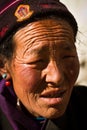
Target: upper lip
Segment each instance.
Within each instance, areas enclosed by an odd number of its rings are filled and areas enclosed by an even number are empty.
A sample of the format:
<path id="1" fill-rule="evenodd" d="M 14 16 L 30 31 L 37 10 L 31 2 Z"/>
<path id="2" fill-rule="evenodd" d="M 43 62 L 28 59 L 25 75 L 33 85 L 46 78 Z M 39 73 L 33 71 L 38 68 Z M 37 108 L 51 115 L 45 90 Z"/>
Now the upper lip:
<path id="1" fill-rule="evenodd" d="M 42 93 L 40 97 L 53 98 L 59 97 L 63 95 L 66 91 L 65 89 L 61 90 L 53 90 L 47 91 Z"/>

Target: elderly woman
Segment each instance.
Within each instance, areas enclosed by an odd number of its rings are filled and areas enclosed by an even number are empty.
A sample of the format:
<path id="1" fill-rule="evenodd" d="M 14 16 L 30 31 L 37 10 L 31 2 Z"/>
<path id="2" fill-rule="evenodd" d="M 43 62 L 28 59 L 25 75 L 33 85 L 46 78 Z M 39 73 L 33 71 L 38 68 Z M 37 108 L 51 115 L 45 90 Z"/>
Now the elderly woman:
<path id="1" fill-rule="evenodd" d="M 85 117 L 87 116 L 87 105 L 83 102 L 87 100 L 87 87 L 74 87 L 79 73 L 79 63 L 75 45 L 76 37 L 78 29 L 76 21 L 74 17 L 69 11 L 64 4 L 57 0 L 0 0 L 0 72 L 1 76 L 0 83 L 0 130 L 74 130 L 87 129 Z"/>

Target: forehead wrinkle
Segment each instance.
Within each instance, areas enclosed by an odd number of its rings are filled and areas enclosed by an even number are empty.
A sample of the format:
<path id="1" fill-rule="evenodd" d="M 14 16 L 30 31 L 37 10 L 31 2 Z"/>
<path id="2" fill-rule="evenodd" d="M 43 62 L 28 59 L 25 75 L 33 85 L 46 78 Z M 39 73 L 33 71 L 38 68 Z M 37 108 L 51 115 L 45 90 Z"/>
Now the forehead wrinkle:
<path id="1" fill-rule="evenodd" d="M 27 44 L 27 41 L 31 42 L 30 41 L 34 42 L 38 39 L 41 38 L 39 39 L 43 38 L 42 39 L 47 37 L 51 37 L 49 36 L 54 37 L 58 37 L 59 34 L 59 36 L 61 35 L 63 37 L 69 35 L 70 31 L 73 32 L 65 26 L 62 25 L 64 24 L 60 21 L 55 21 L 57 22 L 50 20 L 49 21 L 53 22 L 49 24 L 48 20 L 42 20 L 44 21 L 40 21 L 31 23 L 19 30 L 19 34 L 21 35 L 20 38 L 24 39 Z M 66 24 L 69 26 L 67 22 Z M 25 38 L 26 36 L 26 40 Z"/>
<path id="2" fill-rule="evenodd" d="M 65 21 L 60 20 L 55 22 L 56 21 L 49 20 L 50 21 L 53 23 L 48 22 L 48 20 L 44 20 L 42 21 L 40 21 L 32 23 L 28 25 L 27 24 L 27 29 L 29 27 L 30 30 L 28 32 L 30 31 L 30 34 L 36 36 L 37 38 L 37 34 L 40 35 L 40 34 L 48 36 L 54 36 L 54 37 L 59 36 L 57 35 L 61 33 L 61 32 L 65 33 L 62 35 L 68 36 L 66 35 L 71 33 L 72 36 L 74 36 L 73 31 L 70 25 Z M 66 26 L 65 26 L 63 22 L 65 22 Z M 26 32 L 27 34 L 27 31 Z"/>
<path id="3" fill-rule="evenodd" d="M 46 31 L 43 31 L 43 33 L 41 29 L 41 33 L 39 30 L 39 33 L 37 32 L 33 34 L 30 33 L 32 32 L 28 32 L 24 34 L 24 32 L 22 36 L 20 32 L 19 35 L 18 34 L 17 38 L 18 36 L 17 41 L 20 40 L 18 41 L 25 44 L 23 45 L 28 45 L 28 47 L 31 47 L 34 43 L 34 45 L 38 43 L 37 42 L 39 43 L 40 41 L 40 43 L 46 40 L 48 41 L 51 40 L 57 40 L 55 41 L 60 40 L 67 40 L 68 39 L 73 40 L 72 36 L 69 34 L 71 33 L 65 30 L 62 29 L 58 30 L 54 31 L 56 32 L 51 31 L 53 32 L 48 31 L 50 32 Z"/>

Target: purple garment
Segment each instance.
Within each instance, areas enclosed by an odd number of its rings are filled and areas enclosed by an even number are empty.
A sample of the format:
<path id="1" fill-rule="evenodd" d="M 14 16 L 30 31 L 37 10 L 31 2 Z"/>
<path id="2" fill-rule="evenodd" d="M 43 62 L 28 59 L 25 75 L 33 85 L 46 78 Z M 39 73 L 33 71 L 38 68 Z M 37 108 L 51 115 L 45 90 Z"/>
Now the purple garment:
<path id="1" fill-rule="evenodd" d="M 16 107 L 16 103 L 17 99 L 15 94 L 11 86 L 10 87 L 6 87 L 5 84 L 5 80 L 1 80 L 0 83 L 0 107 L 3 112 L 7 118 L 11 125 L 13 129 L 14 130 L 23 130 L 21 129 L 26 130 L 41 130 L 45 128 L 40 128 L 39 124 L 35 121 L 35 119 L 30 116 L 30 117 L 25 115 L 23 112 Z"/>

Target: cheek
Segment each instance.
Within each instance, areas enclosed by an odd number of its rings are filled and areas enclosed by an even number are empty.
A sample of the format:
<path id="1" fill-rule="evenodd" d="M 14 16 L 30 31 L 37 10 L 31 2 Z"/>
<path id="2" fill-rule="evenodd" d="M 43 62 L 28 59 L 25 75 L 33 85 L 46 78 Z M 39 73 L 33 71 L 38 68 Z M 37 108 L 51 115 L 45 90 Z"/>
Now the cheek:
<path id="1" fill-rule="evenodd" d="M 30 91 L 34 91 L 32 90 L 36 89 L 36 87 L 40 81 L 41 79 L 41 75 L 40 77 L 41 73 L 40 75 L 41 72 L 31 68 L 23 66 L 19 66 L 21 67 L 15 67 L 18 69 L 16 69 L 14 74 L 13 77 L 14 75 L 13 80 L 14 86 L 17 88 L 24 89 L 24 91 L 28 91 L 26 90 Z"/>
<path id="2" fill-rule="evenodd" d="M 30 68 L 26 69 L 25 71 L 23 71 L 21 75 L 23 76 L 22 79 L 26 85 L 25 87 L 29 86 L 29 89 L 32 90 L 36 88 L 36 87 L 39 83 L 41 79 L 41 75 L 40 72 L 34 69 L 31 69 Z"/>
<path id="3" fill-rule="evenodd" d="M 76 59 L 69 61 L 65 61 L 67 62 L 63 65 L 65 65 L 65 69 L 64 70 L 65 74 L 67 77 L 71 85 L 75 83 L 77 79 L 79 72 L 79 62 L 77 58 Z"/>

